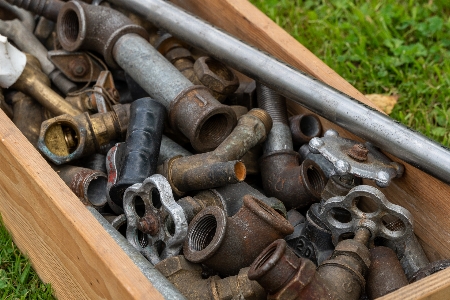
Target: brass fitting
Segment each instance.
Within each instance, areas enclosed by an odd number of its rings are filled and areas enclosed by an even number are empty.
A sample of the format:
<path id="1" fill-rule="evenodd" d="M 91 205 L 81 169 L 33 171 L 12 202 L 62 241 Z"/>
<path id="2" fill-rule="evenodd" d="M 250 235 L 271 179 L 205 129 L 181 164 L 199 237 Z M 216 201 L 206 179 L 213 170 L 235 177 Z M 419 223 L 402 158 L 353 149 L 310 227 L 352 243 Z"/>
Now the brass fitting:
<path id="1" fill-rule="evenodd" d="M 364 276 L 370 265 L 370 255 L 366 245 L 371 233 L 365 229 L 359 229 L 356 233 L 354 239 L 346 240 L 339 243 L 330 259 L 325 261 L 316 269 L 314 263 L 307 259 L 297 257 L 293 251 L 289 248 L 284 240 L 277 240 L 267 247 L 255 260 L 250 267 L 248 274 L 250 280 L 256 280 L 269 292 L 268 299 L 341 299 L 358 300 L 365 286 Z"/>
<path id="2" fill-rule="evenodd" d="M 175 194 L 180 196 L 188 191 L 212 188 L 224 185 L 230 183 L 236 183 L 244 180 L 246 173 L 245 165 L 237 160 L 243 157 L 245 153 L 256 145 L 264 141 L 271 127 L 271 118 L 264 110 L 258 109 L 254 109 L 239 118 L 238 124 L 232 132 L 214 151 L 185 157 L 175 157 L 165 161 L 159 172 L 167 178 L 173 189 Z"/>
<path id="3" fill-rule="evenodd" d="M 125 136 L 129 120 L 129 103 L 122 105 L 114 105 L 111 112 L 90 115 L 86 113 L 81 114 L 74 117 L 69 115 L 63 115 L 48 120 L 42 123 L 38 145 L 39 150 L 49 159 L 54 163 L 58 165 L 92 154 L 100 150 L 102 146 L 106 145 L 113 139 L 123 140 Z"/>
<path id="4" fill-rule="evenodd" d="M 292 233 L 294 229 L 290 223 L 278 213 L 269 206 L 253 196 L 247 195 L 243 198 L 244 204 L 236 214 L 231 217 L 227 217 L 224 211 L 218 207 L 212 206 L 206 208 L 196 215 L 189 225 L 188 234 L 183 247 L 183 252 L 187 260 L 196 263 L 202 263 L 206 266 L 216 271 L 221 275 L 225 276 L 236 275 L 240 269 L 249 266 L 258 254 L 273 241 Z"/>
<path id="5" fill-rule="evenodd" d="M 42 122 L 47 119 L 45 115 L 44 108 L 40 104 L 30 97 L 21 92 L 15 92 L 11 97 L 14 115 L 12 120 L 16 126 L 29 141 L 32 145 L 36 147 L 38 142 L 40 129 Z"/>
<path id="6" fill-rule="evenodd" d="M 189 300 L 201 300 L 205 299 L 212 300 L 240 299 L 253 300 L 259 300 L 266 299 L 266 294 L 263 288 L 255 281 L 249 280 L 247 274 L 248 268 L 241 269 L 237 276 L 232 276 L 222 279 L 218 276 L 213 276 L 206 279 L 202 279 L 202 268 L 200 265 L 191 263 L 181 255 L 168 258 L 155 265 L 155 268 L 159 271 Z"/>
<path id="7" fill-rule="evenodd" d="M 98 209 L 106 205 L 107 201 L 106 191 L 107 177 L 104 173 L 85 168 L 67 165 L 59 166 L 52 165 L 52 167 L 55 171 L 66 184 L 75 194 L 81 200 L 83 204 L 92 206 Z"/>
<path id="8" fill-rule="evenodd" d="M 30 96 L 37 101 L 54 115 L 59 116 L 57 115 L 67 114 L 73 116 L 83 113 L 82 111 L 76 108 L 66 101 L 54 91 L 50 87 L 50 80 L 41 70 L 40 62 L 34 57 L 30 55 L 27 55 L 27 63 L 22 73 L 17 80 L 11 87 L 12 88 L 20 91 Z"/>

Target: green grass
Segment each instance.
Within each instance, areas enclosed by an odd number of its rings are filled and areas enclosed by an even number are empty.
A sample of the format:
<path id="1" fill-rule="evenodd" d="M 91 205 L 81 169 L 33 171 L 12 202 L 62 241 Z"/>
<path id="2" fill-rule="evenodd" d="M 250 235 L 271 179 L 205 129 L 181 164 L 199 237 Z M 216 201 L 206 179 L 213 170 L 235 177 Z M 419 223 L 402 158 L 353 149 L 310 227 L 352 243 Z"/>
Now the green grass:
<path id="1" fill-rule="evenodd" d="M 254 4 L 343 77 L 363 93 L 397 94 L 401 97 L 391 116 L 405 124 L 444 144 L 449 147 L 450 129 L 449 119 L 450 115 L 450 76 L 450 1 L 419 1 L 367 0 L 363 1 L 333 0 L 325 1 L 261 0 L 250 0 Z"/>
<path id="2" fill-rule="evenodd" d="M 3 225 L 0 218 L 0 299 L 53 299 L 51 287 L 42 283 L 32 268 L 28 260 L 22 255 L 17 247 L 13 243 L 10 236 Z"/>

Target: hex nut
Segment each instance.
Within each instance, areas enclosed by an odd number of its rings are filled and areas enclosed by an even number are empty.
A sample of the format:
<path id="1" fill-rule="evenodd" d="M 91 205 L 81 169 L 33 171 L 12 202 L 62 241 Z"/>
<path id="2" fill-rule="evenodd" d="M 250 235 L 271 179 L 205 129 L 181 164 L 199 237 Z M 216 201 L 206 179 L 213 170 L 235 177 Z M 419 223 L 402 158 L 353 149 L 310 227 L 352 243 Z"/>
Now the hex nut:
<path id="1" fill-rule="evenodd" d="M 234 92 L 239 86 L 239 81 L 236 75 L 226 66 L 220 62 L 209 57 L 199 57 L 194 64 L 194 70 L 197 77 L 201 83 L 209 89 L 220 94 L 230 94 Z"/>

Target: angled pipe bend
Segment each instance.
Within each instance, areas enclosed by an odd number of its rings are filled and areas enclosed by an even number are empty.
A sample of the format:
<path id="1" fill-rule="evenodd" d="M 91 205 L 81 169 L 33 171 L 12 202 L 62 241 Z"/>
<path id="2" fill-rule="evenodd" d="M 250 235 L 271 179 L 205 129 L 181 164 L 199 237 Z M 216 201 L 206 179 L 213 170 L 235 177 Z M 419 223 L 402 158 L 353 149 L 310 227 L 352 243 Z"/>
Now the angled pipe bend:
<path id="1" fill-rule="evenodd" d="M 305 160 L 301 165 L 299 154 L 293 151 L 293 144 L 287 116 L 286 99 L 269 88 L 257 82 L 257 98 L 259 107 L 267 111 L 270 115 L 273 121 L 273 125 L 271 130 L 264 145 L 264 152 L 263 156 L 260 160 L 260 165 L 263 187 L 266 194 L 280 199 L 285 205 L 287 209 L 308 207 L 312 202 L 320 200 L 320 195 L 326 183 L 326 177 L 318 165 L 314 162 L 310 160 Z"/>
<path id="2" fill-rule="evenodd" d="M 270 116 L 264 110 L 258 109 L 254 109 L 239 118 L 238 124 L 229 136 L 213 151 L 195 155 L 182 157 L 178 156 L 165 161 L 160 171 L 169 181 L 175 193 L 181 196 L 187 191 L 211 188 L 222 186 L 227 184 L 240 182 L 245 179 L 246 172 L 245 165 L 238 160 L 251 148 L 265 140 L 267 135 L 270 130 L 272 123 Z"/>

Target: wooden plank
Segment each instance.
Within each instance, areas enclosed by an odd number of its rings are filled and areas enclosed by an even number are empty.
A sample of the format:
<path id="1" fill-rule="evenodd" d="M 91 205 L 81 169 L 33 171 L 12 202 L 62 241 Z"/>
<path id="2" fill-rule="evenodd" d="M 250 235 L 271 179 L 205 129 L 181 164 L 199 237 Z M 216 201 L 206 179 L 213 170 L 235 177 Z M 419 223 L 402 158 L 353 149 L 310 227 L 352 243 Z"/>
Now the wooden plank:
<path id="1" fill-rule="evenodd" d="M 44 282 L 50 282 L 57 298 L 63 299 L 164 299 L 121 249 L 94 218 L 84 207 L 78 199 L 14 125 L 4 113 L 0 111 L 0 206 L 0 211 L 7 229 L 11 232 L 14 242 L 30 259 L 33 267 Z"/>

